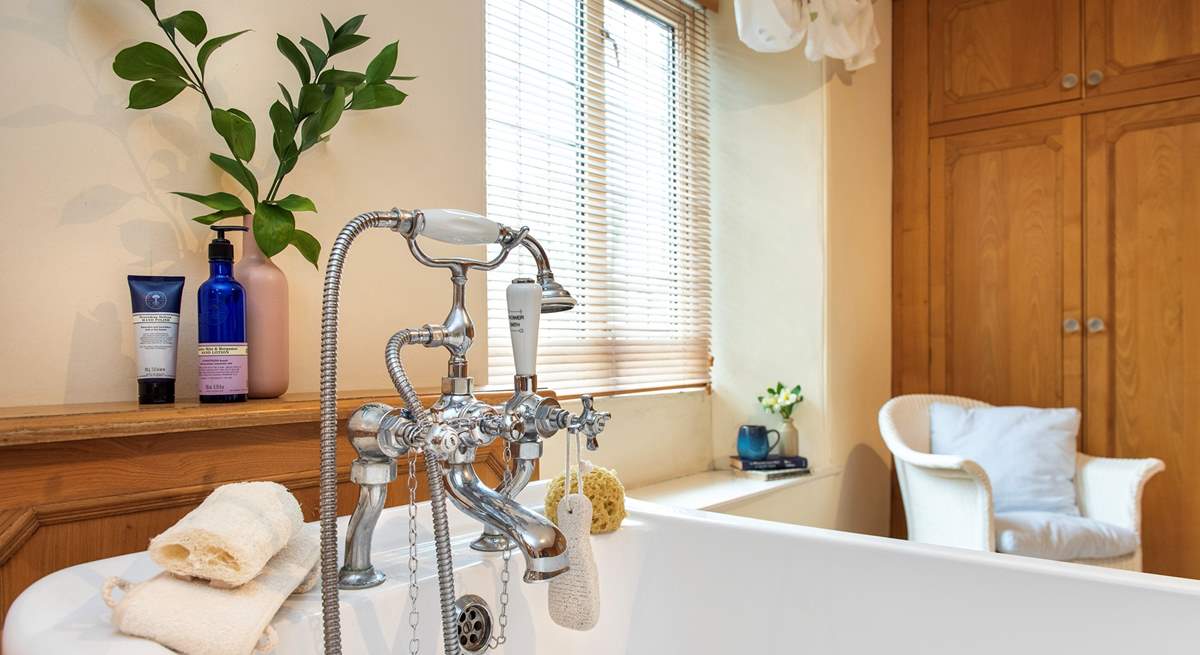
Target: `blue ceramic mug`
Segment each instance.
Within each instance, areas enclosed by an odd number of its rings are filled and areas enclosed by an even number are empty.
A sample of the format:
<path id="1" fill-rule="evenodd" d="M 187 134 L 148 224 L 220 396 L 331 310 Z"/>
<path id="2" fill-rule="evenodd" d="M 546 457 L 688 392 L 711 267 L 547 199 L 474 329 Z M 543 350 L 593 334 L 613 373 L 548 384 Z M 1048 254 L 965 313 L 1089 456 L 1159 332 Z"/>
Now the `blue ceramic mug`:
<path id="1" fill-rule="evenodd" d="M 739 457 L 749 460 L 761 460 L 766 459 L 771 450 L 777 446 L 780 436 L 778 430 L 772 429 L 768 430 L 764 425 L 743 425 L 739 427 L 737 443 L 737 449 Z M 769 439 L 769 433 L 775 433 L 775 439 L 772 443 Z"/>

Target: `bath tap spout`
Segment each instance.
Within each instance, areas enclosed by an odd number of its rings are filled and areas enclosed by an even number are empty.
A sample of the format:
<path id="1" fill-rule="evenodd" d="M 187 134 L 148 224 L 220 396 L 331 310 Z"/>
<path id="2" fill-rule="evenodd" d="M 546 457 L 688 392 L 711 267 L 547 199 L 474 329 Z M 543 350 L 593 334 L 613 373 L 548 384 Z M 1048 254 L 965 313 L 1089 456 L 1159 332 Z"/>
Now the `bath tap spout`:
<path id="1" fill-rule="evenodd" d="M 518 458 L 512 476 L 498 488 L 497 492 L 508 498 L 513 498 L 525 488 L 532 478 L 536 464 L 536 458 Z M 471 549 L 486 552 L 500 552 L 510 548 L 509 541 L 500 531 L 485 522 L 483 532 L 477 540 L 471 543 Z M 538 449 L 540 457 L 540 444 Z"/>
<path id="2" fill-rule="evenodd" d="M 565 572 L 569 566 L 564 535 L 549 520 L 485 485 L 478 477 L 471 462 L 456 462 L 448 465 L 446 475 L 447 485 L 451 498 L 459 509 L 482 523 L 495 527 L 517 544 L 526 560 L 525 583 L 547 580 Z"/>

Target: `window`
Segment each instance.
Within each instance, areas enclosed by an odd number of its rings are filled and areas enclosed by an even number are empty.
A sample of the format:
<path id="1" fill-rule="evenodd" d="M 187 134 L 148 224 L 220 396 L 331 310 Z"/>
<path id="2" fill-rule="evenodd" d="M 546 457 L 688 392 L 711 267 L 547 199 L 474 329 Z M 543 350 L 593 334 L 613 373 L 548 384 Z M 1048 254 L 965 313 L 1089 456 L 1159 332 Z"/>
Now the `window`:
<path id="1" fill-rule="evenodd" d="M 512 225 L 527 225 L 547 250 L 557 279 L 580 301 L 574 311 L 542 315 L 538 371 L 541 384 L 561 392 L 642 389 L 705 384 L 709 381 L 710 280 L 709 259 L 707 24 L 704 12 L 679 0 L 487 0 L 487 212 L 491 218 Z M 535 277 L 536 269 L 528 256 L 516 256 L 488 277 L 489 384 L 508 386 L 514 373 L 505 304 L 505 288 L 514 277 Z"/>

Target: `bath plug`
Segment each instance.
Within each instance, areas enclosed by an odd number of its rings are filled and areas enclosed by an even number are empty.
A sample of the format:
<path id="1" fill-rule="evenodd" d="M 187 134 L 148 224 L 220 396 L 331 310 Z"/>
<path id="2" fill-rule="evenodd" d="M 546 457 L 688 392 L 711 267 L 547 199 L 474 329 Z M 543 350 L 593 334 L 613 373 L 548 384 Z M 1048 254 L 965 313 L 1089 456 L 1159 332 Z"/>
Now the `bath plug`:
<path id="1" fill-rule="evenodd" d="M 585 460 L 583 464 L 584 471 L 583 480 L 584 494 L 591 502 L 593 509 L 591 528 L 591 534 L 609 533 L 617 530 L 626 516 L 624 487 L 613 470 L 593 466 Z M 545 510 L 551 521 L 559 525 L 558 510 L 559 503 L 563 496 L 564 475 L 560 474 L 551 481 L 548 487 L 545 502 Z M 577 489 L 577 474 L 573 468 L 571 476 L 571 489 Z"/>

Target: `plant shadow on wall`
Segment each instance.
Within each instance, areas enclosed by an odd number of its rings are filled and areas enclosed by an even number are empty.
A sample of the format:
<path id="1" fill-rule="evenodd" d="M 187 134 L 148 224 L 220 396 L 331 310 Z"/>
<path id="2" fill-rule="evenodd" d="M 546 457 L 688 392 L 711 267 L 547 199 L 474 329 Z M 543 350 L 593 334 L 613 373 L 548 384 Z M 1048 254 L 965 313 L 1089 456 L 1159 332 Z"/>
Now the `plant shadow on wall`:
<path id="1" fill-rule="evenodd" d="M 296 227 L 295 212 L 316 212 L 312 199 L 293 193 L 280 197 L 283 180 L 295 167 L 302 154 L 326 139 L 345 111 L 360 111 L 400 105 L 407 96 L 390 82 L 415 78 L 394 75 L 399 43 L 387 44 L 362 72 L 336 69 L 331 58 L 365 43 L 369 37 L 357 33 L 366 16 L 356 15 L 337 28 L 322 14 L 326 47 L 301 36 L 298 44 L 287 36 L 277 35 L 276 48 L 295 67 L 301 85 L 294 91 L 278 82 L 280 97 L 268 109 L 276 166 L 269 185 L 262 185 L 248 165 L 255 156 L 257 129 L 251 116 L 237 107 L 219 107 L 210 93 L 206 78 L 207 61 L 222 47 L 250 30 L 241 30 L 209 38 L 207 22 L 200 14 L 190 9 L 167 17 L 160 16 L 154 0 L 141 0 L 164 34 L 170 48 L 147 40 L 119 51 L 113 61 L 113 71 L 123 79 L 134 82 L 129 92 L 129 108 L 142 110 L 162 106 L 188 89 L 201 95 L 209 110 L 212 126 L 225 142 L 229 154 L 210 153 L 209 160 L 232 178 L 249 194 L 250 203 L 233 194 L 221 191 L 205 194 L 183 191 L 173 192 L 213 210 L 192 219 L 207 226 L 224 219 L 254 214 L 253 239 L 268 259 L 292 245 L 316 267 L 321 245 L 309 232 Z M 184 50 L 186 43 L 194 53 L 189 57 Z"/>
<path id="2" fill-rule="evenodd" d="M 143 163 L 129 145 L 132 120 L 126 119 L 122 99 L 106 91 L 106 85 L 97 79 L 107 74 L 113 52 L 87 63 L 84 55 L 75 45 L 68 30 L 72 24 L 82 23 L 91 31 L 102 34 L 108 29 L 102 7 L 96 3 L 32 2 L 25 8 L 31 18 L 4 15 L 0 28 L 10 33 L 10 38 L 33 37 L 50 46 L 65 60 L 79 64 L 81 84 L 68 77 L 60 85 L 71 92 L 76 105 L 70 108 L 61 104 L 40 104 L 0 116 L 0 128 L 21 129 L 82 125 L 107 132 L 120 147 L 144 188 L 142 193 L 135 193 L 107 182 L 96 183 L 65 201 L 60 211 L 59 225 L 70 228 L 100 222 L 138 200 L 148 203 L 165 219 L 173 219 L 178 212 L 163 202 L 156 190 L 163 185 L 174 185 L 192 177 L 187 170 L 188 162 L 169 150 L 157 150 Z M 179 273 L 190 233 L 174 220 L 157 221 L 147 217 L 120 224 L 121 242 L 130 254 L 141 259 L 130 264 L 148 269 L 154 266 L 172 273 Z M 157 132 L 181 150 L 192 149 L 199 136 L 190 123 L 172 116 L 154 118 L 152 125 Z M 176 243 L 176 247 L 151 250 L 149 243 Z M 90 98 L 90 106 L 81 112 L 82 101 Z M 166 171 L 152 177 L 149 170 Z"/>

